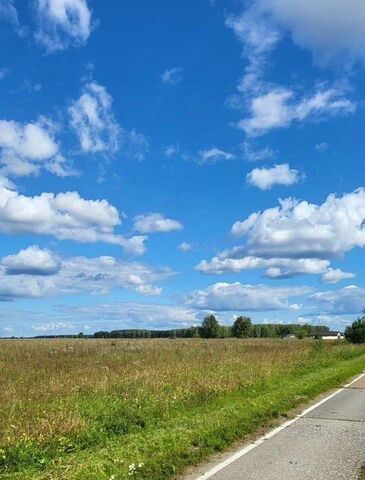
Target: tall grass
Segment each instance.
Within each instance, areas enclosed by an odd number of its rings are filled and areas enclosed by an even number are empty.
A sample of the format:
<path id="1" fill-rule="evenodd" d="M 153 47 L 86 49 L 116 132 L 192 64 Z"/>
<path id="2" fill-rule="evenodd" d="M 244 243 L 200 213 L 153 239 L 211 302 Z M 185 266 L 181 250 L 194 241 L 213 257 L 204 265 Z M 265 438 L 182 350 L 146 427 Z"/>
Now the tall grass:
<path id="1" fill-rule="evenodd" d="M 364 369 L 365 365 L 365 349 L 344 344 L 320 345 L 309 341 L 251 340 L 242 341 L 234 339 L 214 340 L 34 340 L 0 341 L 0 479 L 55 479 L 120 480 L 130 478 L 163 480 L 171 478 L 185 466 L 225 446 L 323 390 Z"/>

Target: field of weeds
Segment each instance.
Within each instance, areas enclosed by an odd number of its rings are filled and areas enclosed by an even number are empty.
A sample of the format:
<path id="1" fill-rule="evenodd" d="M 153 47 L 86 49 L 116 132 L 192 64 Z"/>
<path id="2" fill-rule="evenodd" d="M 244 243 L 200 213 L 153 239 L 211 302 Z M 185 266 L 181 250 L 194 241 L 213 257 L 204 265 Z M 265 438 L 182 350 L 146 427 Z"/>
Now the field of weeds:
<path id="1" fill-rule="evenodd" d="M 0 479 L 19 479 L 121 480 L 130 478 L 163 480 L 172 478 L 186 466 L 203 459 L 272 420 L 324 390 L 334 386 L 365 369 L 365 348 L 344 343 L 323 344 L 317 341 L 245 340 L 99 340 L 18 340 L 0 341 Z"/>

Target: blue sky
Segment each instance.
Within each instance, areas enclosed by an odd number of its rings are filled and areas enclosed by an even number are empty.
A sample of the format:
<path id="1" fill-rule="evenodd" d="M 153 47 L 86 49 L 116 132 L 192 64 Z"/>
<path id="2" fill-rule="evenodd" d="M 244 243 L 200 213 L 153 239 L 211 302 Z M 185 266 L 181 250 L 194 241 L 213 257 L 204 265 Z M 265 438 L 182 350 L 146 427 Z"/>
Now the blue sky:
<path id="1" fill-rule="evenodd" d="M 341 330 L 358 315 L 365 304 L 364 258 L 365 186 L 363 123 L 364 110 L 365 6 L 361 0 L 333 0 L 319 3 L 315 0 L 197 1 L 148 1 L 25 0 L 0 0 L 0 89 L 1 101 L 0 124 L 0 336 L 87 332 L 124 328 L 177 328 L 197 324 L 209 312 L 215 312 L 222 323 L 230 324 L 237 314 L 249 314 L 255 322 L 297 322 L 322 323 Z"/>

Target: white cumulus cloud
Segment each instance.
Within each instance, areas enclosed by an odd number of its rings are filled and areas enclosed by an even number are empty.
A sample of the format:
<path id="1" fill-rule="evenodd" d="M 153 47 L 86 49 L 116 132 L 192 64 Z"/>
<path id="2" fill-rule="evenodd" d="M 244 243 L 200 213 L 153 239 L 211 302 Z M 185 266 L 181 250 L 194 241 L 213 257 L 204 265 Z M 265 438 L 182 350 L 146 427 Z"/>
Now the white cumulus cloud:
<path id="1" fill-rule="evenodd" d="M 162 214 L 158 213 L 152 213 L 144 215 L 139 215 L 134 218 L 134 230 L 144 234 L 150 233 L 161 232 L 167 232 L 179 230 L 183 228 L 182 224 L 178 221 L 173 219 L 165 218 Z"/>
<path id="2" fill-rule="evenodd" d="M 303 1 L 281 0 L 257 0 L 255 7 L 263 13 L 271 15 L 271 20 L 277 25 L 290 32 L 294 41 L 298 46 L 308 49 L 312 52 L 315 62 L 322 66 L 335 63 L 335 64 L 352 63 L 357 60 L 363 61 L 365 57 L 365 33 L 364 29 L 365 19 L 365 3 L 361 0 L 307 0 Z"/>
<path id="3" fill-rule="evenodd" d="M 115 119 L 112 110 L 112 98 L 104 86 L 92 81 L 84 85 L 81 96 L 69 106 L 70 121 L 72 126 L 78 137 L 82 151 L 93 153 L 101 152 L 110 153 L 114 153 L 118 150 L 122 131 Z"/>
<path id="4" fill-rule="evenodd" d="M 365 246 L 365 231 L 364 227 L 365 215 L 365 189 L 361 188 L 339 197 L 331 193 L 321 205 L 312 204 L 308 202 L 291 199 L 282 200 L 279 207 L 270 208 L 261 212 L 253 213 L 245 220 L 236 222 L 232 228 L 232 234 L 240 236 L 247 236 L 246 248 L 251 255 L 329 258 L 342 255 L 353 248 Z"/>
<path id="5" fill-rule="evenodd" d="M 38 324 L 32 325 L 32 330 L 37 333 L 41 334 L 44 333 L 44 334 L 62 331 L 69 330 L 73 330 L 76 328 L 75 325 L 69 322 L 59 322 L 55 323 L 54 322 L 50 323 Z"/>
<path id="6" fill-rule="evenodd" d="M 85 44 L 92 31 L 91 12 L 86 0 L 35 0 L 36 26 L 36 30 L 35 35 L 36 41 L 44 47 L 48 53 L 64 50 L 70 46 L 79 46 Z"/>
<path id="7" fill-rule="evenodd" d="M 275 288 L 262 285 L 244 285 L 238 282 L 232 283 L 219 282 L 212 285 L 203 290 L 196 290 L 190 294 L 187 300 L 187 305 L 192 307 L 217 311 L 257 311 L 282 310 L 298 309 L 298 305 L 289 303 L 289 298 L 301 296 L 309 291 L 304 287 L 281 287 Z"/>
<path id="8" fill-rule="evenodd" d="M 317 91 L 307 97 L 297 100 L 293 90 L 286 88 L 274 88 L 263 94 L 252 98 L 249 106 L 250 116 L 239 121 L 238 127 L 245 131 L 246 134 L 253 136 L 261 135 L 273 129 L 288 127 L 294 122 L 321 120 L 338 115 L 343 115 L 355 112 L 355 104 L 344 96 L 342 92 L 332 88 Z"/>
<path id="9" fill-rule="evenodd" d="M 195 268 L 205 274 L 219 274 L 239 272 L 249 269 L 264 269 L 266 278 L 287 278 L 305 274 L 319 274 L 324 283 L 333 283 L 354 277 L 353 273 L 331 268 L 330 263 L 331 259 L 341 258 L 347 252 L 357 247 L 365 247 L 365 190 L 361 188 L 337 198 L 333 193 L 320 205 L 293 199 L 280 200 L 280 206 L 253 213 L 246 220 L 234 222 L 232 233 L 236 236 L 245 238 L 244 244 L 221 252 L 210 260 L 202 260 Z"/>
<path id="10" fill-rule="evenodd" d="M 58 272 L 61 266 L 59 258 L 54 253 L 47 249 L 42 249 L 35 245 L 34 245 L 22 250 L 21 250 L 16 254 L 9 255 L 2 258 L 1 264 L 6 267 L 6 274 L 11 275 L 18 275 L 22 274 L 29 275 L 52 275 Z"/>
<path id="11" fill-rule="evenodd" d="M 266 190 L 271 188 L 275 185 L 281 185 L 288 186 L 296 183 L 300 180 L 300 175 L 298 171 L 290 168 L 288 164 L 280 164 L 270 168 L 256 168 L 247 174 L 247 182 L 256 187 L 262 190 Z"/>
<path id="12" fill-rule="evenodd" d="M 341 289 L 325 291 L 326 292 L 317 292 L 311 295 L 311 299 L 316 307 L 322 312 L 332 315 L 351 314 L 361 314 L 362 310 L 364 307 L 365 289 L 355 285 L 351 285 Z"/>
<path id="13" fill-rule="evenodd" d="M 25 176 L 38 174 L 41 168 L 43 168 L 57 175 L 62 176 L 71 175 L 75 173 L 60 153 L 60 149 L 55 137 L 55 126 L 45 118 L 42 118 L 36 122 L 24 123 L 24 124 L 9 120 L 0 120 L 0 158 L 1 172 L 6 175 Z"/>
<path id="14" fill-rule="evenodd" d="M 136 236 L 128 238 L 115 233 L 114 229 L 121 224 L 120 216 L 116 208 L 105 200 L 85 200 L 77 192 L 53 193 L 44 193 L 30 197 L 20 194 L 16 191 L 0 186 L 0 231 L 11 234 L 30 234 L 51 235 L 60 240 L 69 240 L 92 243 L 101 242 L 119 245 L 128 252 L 138 254 L 144 253 L 145 249 L 144 243 L 146 236 Z"/>
<path id="15" fill-rule="evenodd" d="M 337 283 L 337 282 L 342 280 L 351 279 L 355 277 L 355 274 L 354 274 L 350 272 L 345 272 L 340 269 L 336 268 L 337 269 L 329 268 L 322 274 L 321 278 L 324 283 Z"/>
<path id="16" fill-rule="evenodd" d="M 178 328 L 188 327 L 201 322 L 199 313 L 189 307 L 177 305 L 169 305 L 148 303 L 124 302 L 110 302 L 76 307 L 63 307 L 62 311 L 74 318 L 82 318 L 90 322 L 95 322 L 99 324 L 101 318 L 103 321 L 104 329 L 107 321 L 110 325 L 117 325 L 117 328 L 151 328 L 155 329 Z"/>
<path id="17" fill-rule="evenodd" d="M 322 260 L 313 258 L 296 259 L 288 258 L 266 258 L 251 256 L 236 256 L 238 251 L 234 249 L 223 252 L 218 256 L 214 257 L 209 261 L 203 260 L 195 268 L 205 274 L 213 274 L 236 273 L 250 269 L 266 269 L 265 276 L 269 278 L 289 278 L 305 274 L 322 274 L 326 272 L 330 262 L 326 260 Z"/>
<path id="18" fill-rule="evenodd" d="M 321 86 L 315 88 L 303 95 L 296 86 L 286 87 L 266 80 L 264 75 L 273 58 L 271 54 L 285 34 L 289 30 L 297 44 L 313 51 L 316 59 L 328 60 L 340 53 L 342 57 L 365 58 L 363 24 L 362 20 L 364 7 L 360 4 L 361 0 L 352 0 L 353 10 L 342 0 L 326 0 L 319 6 L 316 0 L 291 2 L 291 0 L 255 0 L 246 4 L 242 14 L 227 16 L 226 25 L 232 29 L 242 46 L 242 55 L 248 63 L 237 86 L 237 93 L 229 98 L 228 105 L 248 113 L 236 125 L 250 136 L 258 136 L 278 128 L 287 128 L 296 123 L 331 119 L 336 115 L 343 115 L 355 112 L 355 104 L 347 97 L 346 92 L 336 88 Z M 351 31 L 352 19 L 356 27 Z M 351 32 L 348 38 L 344 31 Z M 344 16 L 334 18 L 337 13 Z M 358 12 L 360 17 L 354 18 Z M 321 45 L 320 39 L 325 40 Z"/>
<path id="19" fill-rule="evenodd" d="M 104 295 L 109 293 L 114 289 L 120 289 L 134 291 L 145 296 L 153 296 L 158 295 L 162 292 L 162 288 L 155 284 L 171 277 L 175 273 L 167 268 L 153 268 L 141 262 L 120 261 L 110 256 L 105 256 L 89 258 L 81 256 L 61 259 L 51 251 L 47 249 L 42 249 L 37 246 L 31 246 L 13 255 L 8 255 L 0 260 L 0 299 L 9 300 L 16 298 L 37 298 L 55 295 L 67 295 L 83 293 L 90 293 L 96 295 Z"/>

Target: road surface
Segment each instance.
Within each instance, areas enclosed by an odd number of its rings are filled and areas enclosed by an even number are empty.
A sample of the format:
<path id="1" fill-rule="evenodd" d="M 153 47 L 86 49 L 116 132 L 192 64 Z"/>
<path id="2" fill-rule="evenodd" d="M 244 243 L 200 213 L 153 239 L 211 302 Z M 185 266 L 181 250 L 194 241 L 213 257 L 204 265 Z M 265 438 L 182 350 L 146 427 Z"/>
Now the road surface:
<path id="1" fill-rule="evenodd" d="M 205 480 L 209 479 L 214 480 L 358 480 L 360 467 L 365 463 L 365 373 L 354 381 L 325 398 L 302 413 L 249 445 L 232 454 L 220 463 L 205 469 L 187 479 Z"/>

